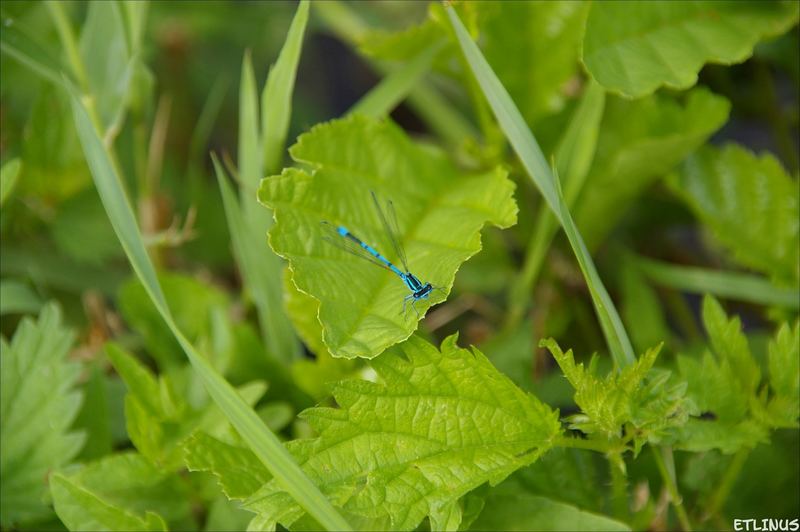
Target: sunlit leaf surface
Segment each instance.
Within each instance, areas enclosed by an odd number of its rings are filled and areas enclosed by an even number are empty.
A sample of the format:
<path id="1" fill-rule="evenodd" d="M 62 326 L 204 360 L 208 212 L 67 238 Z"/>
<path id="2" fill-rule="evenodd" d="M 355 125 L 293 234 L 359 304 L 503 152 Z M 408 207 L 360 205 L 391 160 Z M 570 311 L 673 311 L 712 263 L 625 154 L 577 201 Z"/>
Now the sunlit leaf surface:
<path id="1" fill-rule="evenodd" d="M 375 121 L 358 115 L 318 126 L 300 138 L 290 151 L 295 160 L 308 164 L 314 170 L 287 169 L 281 175 L 263 179 L 258 198 L 275 211 L 276 224 L 270 232 L 270 244 L 277 253 L 289 260 L 295 286 L 320 301 L 319 319 L 323 327 L 323 340 L 334 356 L 373 358 L 386 348 L 409 337 L 417 327 L 418 317 L 410 302 L 403 313 L 403 298 L 410 293 L 398 276 L 345 252 L 324 240 L 322 221 L 344 226 L 402 267 L 381 225 L 369 192 L 394 203 L 400 232 L 399 237 L 406 252 L 409 268 L 421 281 L 443 288 L 415 305 L 421 317 L 430 305 L 443 301 L 459 266 L 480 249 L 480 229 L 488 222 L 504 228 L 516 221 L 516 206 L 512 198 L 513 186 L 501 169 L 478 175 L 463 174 L 448 158 L 433 149 L 415 143 L 390 121 Z"/>

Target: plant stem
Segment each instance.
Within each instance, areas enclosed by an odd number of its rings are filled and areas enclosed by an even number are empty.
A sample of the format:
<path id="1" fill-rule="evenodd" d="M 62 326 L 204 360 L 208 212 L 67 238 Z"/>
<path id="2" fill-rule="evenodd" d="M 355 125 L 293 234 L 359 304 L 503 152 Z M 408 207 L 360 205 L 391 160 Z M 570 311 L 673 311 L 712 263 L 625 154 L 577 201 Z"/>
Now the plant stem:
<path id="1" fill-rule="evenodd" d="M 736 481 L 750 452 L 749 449 L 743 449 L 736 453 L 724 474 L 716 489 L 711 496 L 708 502 L 707 507 L 701 519 L 704 522 L 719 512 L 733 488 Z"/>
<path id="2" fill-rule="evenodd" d="M 573 437 L 561 437 L 554 442 L 554 446 L 556 446 L 589 450 L 606 453 L 612 450 L 611 442 L 607 443 L 602 441 L 585 439 Z M 614 445 L 612 449 L 616 450 L 618 446 Z"/>
<path id="3" fill-rule="evenodd" d="M 627 494 L 627 484 L 626 467 L 621 451 L 614 451 L 606 454 L 609 464 L 609 469 L 612 486 L 612 495 L 611 499 L 613 515 L 620 520 L 626 520 L 628 515 Z"/>
<path id="4" fill-rule="evenodd" d="M 651 447 L 652 452 L 658 468 L 670 497 L 670 500 L 675 510 L 681 525 L 682 529 L 688 532 L 692 532 L 692 526 L 685 508 L 682 503 L 682 499 L 677 486 L 673 455 L 671 447 L 666 446 L 659 448 Z"/>
<path id="5" fill-rule="evenodd" d="M 87 72 L 79 51 L 77 42 L 70 23 L 61 2 L 51 1 L 47 1 L 47 5 L 66 53 L 70 65 L 83 93 L 88 95 L 90 91 Z"/>

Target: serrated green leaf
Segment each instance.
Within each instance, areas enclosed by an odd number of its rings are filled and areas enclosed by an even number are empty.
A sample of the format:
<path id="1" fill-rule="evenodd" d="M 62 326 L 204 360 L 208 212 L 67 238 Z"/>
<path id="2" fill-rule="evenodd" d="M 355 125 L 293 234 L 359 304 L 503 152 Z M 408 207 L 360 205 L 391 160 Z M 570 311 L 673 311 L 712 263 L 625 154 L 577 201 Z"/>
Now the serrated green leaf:
<path id="1" fill-rule="evenodd" d="M 743 333 L 740 319 L 736 317 L 728 319 L 720 304 L 712 297 L 708 296 L 703 299 L 702 315 L 704 324 L 713 350 L 719 358 L 728 361 L 735 377 L 741 386 L 741 392 L 745 397 L 754 394 L 761 379 L 761 372 L 759 366 L 752 356 L 747 340 Z"/>
<path id="2" fill-rule="evenodd" d="M 167 521 L 179 529 L 196 526 L 192 519 L 189 487 L 181 481 L 179 477 L 156 469 L 143 457 L 135 453 L 127 452 L 109 456 L 85 465 L 77 470 L 55 474 L 52 490 L 56 511 L 64 523 L 72 530 L 167 530 Z"/>
<path id="3" fill-rule="evenodd" d="M 335 386 L 333 393 L 339 408 L 314 408 L 301 414 L 320 434 L 317 439 L 292 441 L 289 445 L 304 469 L 342 509 L 355 518 L 390 522 L 390 529 L 413 530 L 425 517 L 436 513 L 439 519 L 450 522 L 448 507 L 469 491 L 486 482 L 495 484 L 517 469 L 532 462 L 548 449 L 561 431 L 556 412 L 518 388 L 506 377 L 497 371 L 477 349 L 470 351 L 458 348 L 453 337 L 446 339 L 439 350 L 414 335 L 406 342 L 391 349 L 370 362 L 381 383 L 357 380 L 344 381 Z M 275 481 L 271 481 L 248 500 L 247 507 L 259 513 L 265 521 L 289 526 L 303 514 Z"/>
<path id="4" fill-rule="evenodd" d="M 0 169 L 0 206 L 2 206 L 13 190 L 17 181 L 21 167 L 21 162 L 19 158 L 15 158 L 4 163 Z"/>
<path id="5" fill-rule="evenodd" d="M 83 396 L 75 388 L 81 369 L 80 365 L 66 359 L 75 335 L 61 324 L 61 314 L 57 306 L 49 304 L 41 312 L 37 322 L 25 317 L 18 327 L 10 343 L 0 338 L 0 377 L 2 381 L 0 396 L 0 465 L 3 472 L 0 482 L 0 513 L 2 526 L 10 528 L 18 523 L 45 518 L 53 512 L 43 500 L 47 490 L 46 478 L 49 472 L 67 464 L 77 455 L 84 443 L 84 434 L 68 431 L 80 408 Z"/>
<path id="6" fill-rule="evenodd" d="M 692 420 L 679 431 L 676 445 L 684 450 L 701 451 L 717 449 L 727 454 L 768 441 L 770 429 L 797 426 L 800 407 L 795 390 L 800 390 L 800 385 L 791 371 L 797 367 L 798 338 L 791 333 L 787 324 L 780 328 L 770 347 L 770 387 L 773 392 L 770 396 L 762 383 L 760 368 L 752 354 L 738 317 L 728 318 L 719 303 L 709 295 L 703 301 L 703 319 L 711 347 L 698 359 L 684 355 L 678 356 L 678 368 L 688 384 L 688 395 L 705 416 Z M 782 370 L 790 370 L 786 376 Z"/>
<path id="7" fill-rule="evenodd" d="M 696 83 L 699 70 L 707 62 L 729 64 L 742 62 L 750 56 L 756 43 L 764 37 L 782 33 L 796 23 L 798 15 L 797 2 L 716 1 L 656 1 L 645 2 L 607 1 L 594 3 L 589 12 L 583 44 L 583 61 L 590 75 L 607 88 L 630 97 L 639 97 L 649 94 L 661 86 L 684 89 Z"/>
<path id="8" fill-rule="evenodd" d="M 575 390 L 574 400 L 582 412 L 570 418 L 572 427 L 589 434 L 597 433 L 609 439 L 622 437 L 624 428 L 625 434 L 633 437 L 634 449 L 638 452 L 644 442 L 657 443 L 672 428 L 685 424 L 694 406 L 686 403 L 684 396 L 686 386 L 681 383 L 669 383 L 670 372 L 652 369 L 661 346 L 647 350 L 634 364 L 610 373 L 603 378 L 596 376 L 592 366 L 585 368 L 583 363 L 576 363 L 571 350 L 564 353 L 553 339 L 540 341 L 541 346 L 548 349 Z"/>
<path id="9" fill-rule="evenodd" d="M 766 152 L 758 156 L 735 144 L 729 144 L 722 148 L 705 147 L 687 159 L 680 172 L 671 181 L 674 192 L 684 199 L 698 218 L 709 228 L 716 239 L 743 265 L 768 274 L 777 282 L 796 287 L 800 284 L 800 249 L 797 244 L 800 237 L 800 191 L 795 180 L 788 175 L 776 158 Z"/>
<path id="10" fill-rule="evenodd" d="M 696 89 L 689 92 L 683 106 L 668 96 L 656 95 L 645 99 L 632 101 L 611 97 L 606 99 L 606 109 L 601 125 L 596 154 L 582 191 L 575 204 L 575 219 L 589 248 L 594 249 L 601 243 L 638 195 L 659 178 L 663 176 L 701 144 L 727 120 L 730 106 L 726 100 L 704 89 Z"/>
<path id="11" fill-rule="evenodd" d="M 630 527 L 624 523 L 603 515 L 589 512 L 572 505 L 545 497 L 530 494 L 520 490 L 518 485 L 502 486 L 490 491 L 487 497 L 484 509 L 469 529 L 477 531 L 521 530 L 574 531 L 630 531 Z"/>
<path id="12" fill-rule="evenodd" d="M 345 225 L 366 242 L 391 255 L 391 244 L 385 239 L 369 191 L 394 202 L 400 227 L 399 238 L 404 245 L 412 272 L 422 280 L 449 291 L 458 267 L 480 249 L 480 229 L 486 222 L 505 228 L 516 221 L 516 207 L 512 198 L 513 185 L 501 169 L 478 175 L 463 175 L 443 154 L 415 144 L 396 126 L 388 121 L 377 121 L 356 115 L 317 126 L 299 139 L 290 151 L 294 159 L 316 168 L 313 174 L 297 169 L 286 169 L 282 175 L 263 179 L 258 198 L 274 210 L 276 223 L 270 232 L 270 244 L 275 252 L 289 260 L 295 286 L 320 301 L 319 318 L 323 328 L 323 339 L 333 356 L 373 358 L 389 346 L 407 339 L 416 330 L 418 319 L 411 309 L 403 316 L 403 299 L 409 292 L 400 279 L 323 241 L 322 221 Z M 444 298 L 441 292 L 434 292 L 429 299 L 416 304 L 420 315 Z"/>
<path id="13" fill-rule="evenodd" d="M 769 375 L 772 394 L 765 406 L 757 414 L 763 417 L 766 423 L 775 427 L 793 428 L 797 427 L 800 416 L 800 323 L 796 323 L 793 329 L 785 322 L 779 329 L 773 340 L 769 343 L 768 358 Z"/>
<path id="14" fill-rule="evenodd" d="M 214 474 L 227 497 L 231 499 L 245 499 L 254 493 L 273 477 L 253 453 L 248 449 L 227 443 L 213 437 L 203 432 L 198 432 L 183 443 L 184 457 L 187 468 L 191 471 L 208 471 Z"/>

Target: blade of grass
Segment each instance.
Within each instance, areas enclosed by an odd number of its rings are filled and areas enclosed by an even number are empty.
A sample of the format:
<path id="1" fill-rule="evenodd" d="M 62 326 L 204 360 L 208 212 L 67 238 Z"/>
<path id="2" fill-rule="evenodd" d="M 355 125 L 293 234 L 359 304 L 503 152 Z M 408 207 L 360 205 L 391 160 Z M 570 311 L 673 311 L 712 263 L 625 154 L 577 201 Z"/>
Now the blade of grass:
<path id="1" fill-rule="evenodd" d="M 95 127 L 77 93 L 73 89 L 70 93 L 75 124 L 84 153 L 100 197 L 114 229 L 131 264 L 155 306 L 185 352 L 194 369 L 202 379 L 210 395 L 250 448 L 300 505 L 324 527 L 328 530 L 350 530 L 349 525 L 303 472 L 276 436 L 264 424 L 255 412 L 243 400 L 235 390 L 211 365 L 208 360 L 201 356 L 178 328 L 172 316 L 148 255 L 131 206 L 121 184 L 121 178 L 117 173 Z"/>
<path id="2" fill-rule="evenodd" d="M 556 165 L 559 175 L 564 176 L 565 199 L 568 207 L 572 207 L 584 183 L 594 156 L 605 100 L 605 92 L 600 85 L 592 81 L 587 88 L 579 106 L 575 112 L 556 151 Z M 517 326 L 527 307 L 530 295 L 540 272 L 548 248 L 558 229 L 557 220 L 550 211 L 543 209 L 538 213 L 533 234 L 527 248 L 522 270 L 517 280 L 513 283 L 508 295 L 509 309 L 505 325 L 509 330 Z"/>
<path id="3" fill-rule="evenodd" d="M 245 266 L 246 257 L 236 256 L 246 290 L 252 298 L 257 310 L 262 337 L 268 349 L 282 361 L 287 363 L 301 356 L 301 348 L 283 308 L 282 301 L 282 277 L 283 261 L 271 251 L 267 244 L 266 234 L 271 224 L 270 212 L 256 201 L 256 191 L 263 174 L 263 156 L 259 133 L 258 113 L 258 101 L 255 78 L 249 52 L 247 52 L 243 60 L 240 89 L 239 128 L 239 153 L 238 157 L 241 206 L 246 234 L 255 255 L 253 259 L 257 267 Z"/>
<path id="4" fill-rule="evenodd" d="M 439 51 L 444 47 L 444 41 L 440 41 L 424 50 L 413 59 L 401 67 L 395 70 L 386 76 L 357 102 L 351 108 L 347 114 L 359 113 L 375 118 L 385 117 L 405 98 L 422 77 L 430 68 Z"/>
<path id="5" fill-rule="evenodd" d="M 271 69 L 261 96 L 261 125 L 263 149 L 263 167 L 268 174 L 280 171 L 291 116 L 292 98 L 297 69 L 302 48 L 303 38 L 309 15 L 309 0 L 302 0 L 298 7 L 277 60 Z"/>
<path id="6" fill-rule="evenodd" d="M 796 289 L 777 287 L 765 278 L 749 274 L 675 265 L 635 256 L 635 264 L 645 275 L 658 284 L 678 290 L 701 294 L 712 294 L 716 296 L 762 305 L 774 305 L 797 310 L 800 306 L 800 299 Z"/>
<path id="7" fill-rule="evenodd" d="M 45 50 L 22 30 L 16 27 L 13 19 L 3 20 L 4 26 L 0 38 L 0 51 L 24 65 L 33 72 L 56 85 L 60 85 L 62 81 L 61 73 L 65 68 Z"/>
<path id="8" fill-rule="evenodd" d="M 502 129 L 528 173 L 566 233 L 585 278 L 602 328 L 613 359 L 617 367 L 623 367 L 635 362 L 635 355 L 630 341 L 617 311 L 601 280 L 589 253 L 561 195 L 558 181 L 547 164 L 544 156 L 534 137 L 508 93 L 463 25 L 452 7 L 447 5 L 446 10 L 465 58 L 482 90 Z"/>

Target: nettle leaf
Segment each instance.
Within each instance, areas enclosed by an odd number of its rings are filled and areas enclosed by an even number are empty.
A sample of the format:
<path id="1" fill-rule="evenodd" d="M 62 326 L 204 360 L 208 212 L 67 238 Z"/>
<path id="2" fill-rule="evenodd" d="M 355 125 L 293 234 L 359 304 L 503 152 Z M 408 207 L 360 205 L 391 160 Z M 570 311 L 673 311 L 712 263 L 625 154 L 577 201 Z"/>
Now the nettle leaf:
<path id="1" fill-rule="evenodd" d="M 51 486 L 55 508 L 60 519 L 71 530 L 167 530 L 167 522 L 173 523 L 180 529 L 195 528 L 196 524 L 191 519 L 190 491 L 188 485 L 180 481 L 180 477 L 155 469 L 143 456 L 129 452 L 109 456 L 84 466 L 76 471 L 54 474 Z"/>
<path id="2" fill-rule="evenodd" d="M 348 522 L 361 524 L 367 529 L 413 530 L 427 515 L 439 523 L 451 523 L 458 498 L 487 481 L 494 485 L 514 471 L 533 462 L 550 447 L 561 431 L 557 413 L 513 384 L 478 351 L 457 348 L 455 335 L 445 339 L 440 350 L 414 335 L 409 340 L 370 362 L 381 382 L 349 380 L 338 383 L 332 393 L 340 408 L 313 408 L 300 415 L 320 433 L 316 439 L 289 441 L 289 448 L 304 470 L 328 497 L 347 514 Z M 259 513 L 258 522 L 264 525 L 300 526 L 303 511 L 274 479 L 248 499 L 247 508 Z"/>
<path id="3" fill-rule="evenodd" d="M 2 473 L 0 484 L 0 515 L 3 528 L 12 528 L 17 524 L 49 517 L 52 513 L 44 498 L 47 491 L 47 477 L 50 472 L 69 463 L 80 451 L 84 442 L 84 434 L 68 431 L 80 409 L 82 395 L 75 387 L 81 371 L 80 364 L 66 360 L 75 335 L 61 324 L 61 313 L 56 305 L 50 304 L 43 309 L 36 323 L 28 318 L 22 319 L 9 345 L 4 338 L 0 339 L 0 376 L 2 384 L 0 399 L 0 466 Z"/>
<path id="4" fill-rule="evenodd" d="M 716 1 L 707 0 L 688 2 L 646 2 L 606 1 L 593 3 L 587 20 L 583 46 L 583 61 L 590 75 L 606 88 L 630 97 L 639 97 L 649 94 L 662 85 L 683 90 L 697 83 L 697 73 L 706 62 L 726 64 L 739 63 L 751 56 L 755 45 L 764 37 L 783 33 L 798 21 L 798 2 Z"/>
<path id="5" fill-rule="evenodd" d="M 769 353 L 770 379 L 768 383 L 762 383 L 760 368 L 752 354 L 738 317 L 728 319 L 719 303 L 712 296 L 706 296 L 703 303 L 703 320 L 711 344 L 699 360 L 685 355 L 678 356 L 678 368 L 688 384 L 687 393 L 703 415 L 692 419 L 679 431 L 677 447 L 695 452 L 717 449 L 725 453 L 731 453 L 768 441 L 769 429 L 798 426 L 799 406 L 800 385 L 796 372 L 791 373 L 798 365 L 800 334 L 783 325 L 771 343 Z"/>
<path id="6" fill-rule="evenodd" d="M 634 364 L 610 373 L 603 378 L 596 375 L 593 363 L 587 369 L 582 362 L 576 364 L 571 350 L 564 353 L 553 339 L 541 340 L 540 345 L 548 349 L 575 390 L 574 401 L 581 408 L 581 413 L 570 417 L 571 427 L 587 434 L 598 434 L 606 438 L 619 438 L 632 435 L 636 452 L 647 440 L 654 443 L 661 440 L 671 428 L 685 424 L 694 406 L 685 401 L 685 383 L 672 381 L 670 372 L 652 368 L 661 347 L 652 348 L 638 358 Z"/>
<path id="7" fill-rule="evenodd" d="M 176 470 L 183 462 L 183 443 L 197 429 L 202 428 L 216 435 L 228 430 L 229 425 L 222 413 L 206 396 L 200 405 L 189 403 L 189 385 L 180 386 L 178 379 L 169 375 L 156 376 L 132 355 L 113 344 L 108 344 L 106 351 L 114 367 L 124 381 L 129 391 L 125 398 L 125 412 L 127 432 L 134 445 L 151 463 L 165 470 Z M 263 382 L 255 381 L 237 389 L 251 406 L 264 394 L 266 387 Z"/>
<path id="8" fill-rule="evenodd" d="M 398 277 L 324 241 L 321 221 L 345 225 L 363 240 L 395 260 L 372 201 L 370 190 L 395 204 L 400 234 L 412 272 L 423 281 L 443 289 L 416 304 L 421 317 L 430 306 L 445 300 L 460 265 L 480 250 L 480 230 L 486 222 L 505 228 L 515 223 L 517 209 L 512 197 L 514 186 L 501 168 L 482 174 L 464 174 L 440 151 L 412 142 L 401 129 L 388 120 L 380 121 L 357 115 L 320 125 L 300 137 L 290 151 L 295 160 L 312 166 L 313 172 L 286 168 L 281 175 L 263 179 L 259 191 L 259 201 L 273 209 L 276 223 L 269 232 L 270 246 L 290 263 L 293 281 L 299 290 L 318 300 L 323 340 L 333 356 L 373 358 L 392 345 L 407 339 L 416 329 L 419 320 L 411 308 L 403 315 L 403 298 L 410 293 Z"/>
<path id="9" fill-rule="evenodd" d="M 765 152 L 759 157 L 734 143 L 720 149 L 708 146 L 688 157 L 679 174 L 673 175 L 670 181 L 673 189 L 689 206 L 695 214 L 710 230 L 713 235 L 741 264 L 772 276 L 776 281 L 796 286 L 800 283 L 800 254 L 797 243 L 800 236 L 800 191 L 795 180 L 789 176 L 775 157 Z"/>
<path id="10" fill-rule="evenodd" d="M 730 105 L 725 99 L 704 89 L 694 89 L 686 95 L 683 105 L 668 96 L 656 95 L 640 100 L 631 101 L 615 97 L 607 98 L 594 160 L 575 208 L 575 219 L 588 247 L 596 248 L 639 195 L 704 142 L 727 121 Z"/>
<path id="11" fill-rule="evenodd" d="M 187 468 L 191 471 L 207 471 L 213 473 L 228 499 L 245 499 L 254 493 L 273 477 L 255 454 L 247 448 L 228 443 L 202 432 L 198 432 L 183 443 L 184 457 Z"/>

